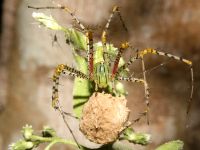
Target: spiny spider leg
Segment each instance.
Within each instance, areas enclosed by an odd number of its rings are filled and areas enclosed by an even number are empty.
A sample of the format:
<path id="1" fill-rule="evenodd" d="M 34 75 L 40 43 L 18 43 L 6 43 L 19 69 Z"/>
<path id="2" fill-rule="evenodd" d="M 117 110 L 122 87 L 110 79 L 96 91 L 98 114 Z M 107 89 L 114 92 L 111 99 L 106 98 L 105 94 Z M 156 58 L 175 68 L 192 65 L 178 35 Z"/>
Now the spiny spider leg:
<path id="1" fill-rule="evenodd" d="M 162 56 L 166 56 L 173 59 L 178 60 L 185 63 L 190 66 L 191 78 L 191 89 L 190 100 L 189 98 L 187 106 L 187 110 L 186 112 L 188 116 L 190 109 L 193 96 L 194 83 L 193 70 L 192 62 L 188 60 L 181 57 L 176 56 L 168 53 L 163 53 L 165 52 L 158 51 L 154 49 L 149 48 L 147 49 L 146 49 L 139 51 L 138 56 L 139 54 L 139 57 L 143 58 L 144 56 L 145 55 L 151 53 L 149 54 L 154 54 Z"/>
<path id="2" fill-rule="evenodd" d="M 139 58 L 138 53 L 138 49 L 136 52 L 136 56 L 130 58 L 130 60 L 126 63 L 120 67 L 118 69 L 116 73 L 116 76 L 118 76 L 120 72 L 127 68 L 135 61 L 139 59 L 142 59 L 140 58 Z"/>
<path id="3" fill-rule="evenodd" d="M 149 69 L 145 70 L 145 72 L 149 74 L 150 73 L 155 70 L 167 64 L 173 60 L 167 60 L 169 61 L 165 61 L 165 62 L 155 66 Z M 142 72 L 141 72 L 134 75 L 138 76 L 144 73 Z"/>
<path id="4" fill-rule="evenodd" d="M 139 59 L 142 59 L 137 56 L 135 57 L 131 57 L 129 61 L 117 69 L 117 73 L 116 71 L 115 77 L 118 77 L 122 71 L 124 71 L 127 67 L 128 69 L 128 65 L 129 66 L 135 61 Z M 130 75 L 133 76 L 133 75 L 134 74 Z M 142 71 L 142 73 L 143 73 L 143 72 Z"/>
<path id="5" fill-rule="evenodd" d="M 106 53 L 105 52 L 107 52 L 107 46 L 106 48 L 107 38 L 107 31 L 109 27 L 111 21 L 115 13 L 117 13 L 119 17 L 124 29 L 127 31 L 128 31 L 123 20 L 119 10 L 119 7 L 118 6 L 114 6 L 112 10 L 112 12 L 109 17 L 109 19 L 108 19 L 103 31 L 101 37 L 103 47 L 104 53 L 104 57 L 106 62 L 107 62 L 107 64 L 111 65 L 111 63 L 109 63 L 109 59 Z"/>
<path id="6" fill-rule="evenodd" d="M 149 106 L 150 108 L 149 103 L 149 95 L 150 97 L 149 91 L 149 87 L 147 86 L 145 86 L 145 98 L 146 106 L 147 110 L 146 108 L 147 116 L 147 124 L 149 124 Z M 146 74 L 145 70 L 145 66 L 143 58 L 141 59 L 142 63 L 142 66 L 143 78 L 146 83 L 147 83 Z"/>
<path id="7" fill-rule="evenodd" d="M 142 79 L 130 77 L 116 77 L 116 80 L 127 81 L 131 82 L 140 83 L 144 84 L 144 86 L 148 86 L 146 82 Z"/>
<path id="8" fill-rule="evenodd" d="M 139 116 L 135 119 L 131 121 L 131 122 L 127 127 L 127 128 L 140 121 L 143 117 L 147 115 L 147 112 L 145 111 L 141 113 L 139 113 Z"/>
<path id="9" fill-rule="evenodd" d="M 58 105 L 57 108 L 59 111 L 63 119 L 66 126 L 70 132 L 73 138 L 79 149 L 82 149 L 77 140 L 71 128 L 70 127 L 70 126 L 67 121 L 65 117 L 65 113 L 62 109 L 58 101 Z"/>
<path id="10" fill-rule="evenodd" d="M 109 27 L 111 21 L 115 13 L 117 13 L 123 26 L 126 31 L 128 31 L 126 26 L 125 25 L 125 24 L 120 13 L 119 8 L 118 6 L 114 6 L 112 10 L 112 13 L 110 15 L 109 19 L 108 19 L 104 29 L 101 36 L 102 42 L 104 46 L 106 45 L 107 37 L 107 31 Z"/>
<path id="11" fill-rule="evenodd" d="M 93 77 L 93 67 L 94 69 L 93 60 L 93 52 L 94 54 L 93 47 L 93 35 L 91 31 L 86 29 L 84 26 L 74 14 L 68 7 L 64 6 L 52 6 L 40 7 L 28 6 L 28 8 L 37 9 L 37 10 L 42 9 L 61 9 L 69 13 L 74 20 L 75 20 L 82 30 L 86 35 L 86 41 L 88 50 L 87 48 L 88 67 L 88 70 L 90 79 L 94 78 Z"/>
<path id="12" fill-rule="evenodd" d="M 115 76 L 118 69 L 119 61 L 121 57 L 123 52 L 125 52 L 123 51 L 129 47 L 129 46 L 128 42 L 124 42 L 126 43 L 122 43 L 120 48 L 119 49 L 118 53 L 115 60 L 112 72 L 112 74 L 111 78 L 114 79 Z"/>
<path id="13" fill-rule="evenodd" d="M 93 35 L 91 31 L 87 31 L 86 33 L 87 41 L 87 46 L 88 48 L 87 53 L 88 63 L 88 67 L 89 77 L 91 81 L 93 78 L 93 76 L 94 72 L 93 74 L 94 70 L 94 58 L 93 54 L 94 56 L 93 43 Z"/>
<path id="14" fill-rule="evenodd" d="M 85 28 L 78 19 L 68 7 L 64 6 L 50 6 L 40 7 L 28 6 L 28 8 L 37 9 L 37 10 L 42 9 L 61 9 L 69 13 L 72 17 L 77 23 L 81 28 L 84 32 L 85 30 Z"/>
<path id="15" fill-rule="evenodd" d="M 145 111 L 147 115 L 147 124 L 149 124 L 149 116 L 148 118 L 149 114 L 148 116 L 149 110 L 149 88 L 146 80 L 145 79 L 141 79 L 130 77 L 116 77 L 117 80 L 122 80 L 132 82 L 140 83 L 144 84 L 145 94 L 145 98 L 147 109 Z"/>
<path id="16" fill-rule="evenodd" d="M 141 113 L 139 113 L 139 116 L 135 119 L 132 121 L 131 125 L 132 125 L 137 122 L 139 122 L 142 118 L 143 117 L 147 115 L 147 112 L 145 111 Z"/>
<path id="17" fill-rule="evenodd" d="M 58 104 L 59 100 L 58 91 L 59 79 L 62 74 L 66 74 L 66 73 L 71 76 L 76 77 L 82 78 L 88 80 L 89 78 L 89 77 L 80 71 L 77 70 L 73 68 L 63 64 L 61 64 L 57 66 L 53 75 L 53 78 L 52 79 L 54 84 L 52 90 L 53 90 L 52 93 L 52 107 L 56 109 L 58 109 Z"/>
<path id="18" fill-rule="evenodd" d="M 112 76 L 111 77 L 112 79 L 116 77 L 114 76 L 118 77 L 120 72 L 124 69 L 126 68 L 136 60 L 139 59 L 137 53 L 137 56 L 130 59 L 129 62 L 126 63 L 118 69 L 119 60 L 122 54 L 123 50 L 129 47 L 129 44 L 127 43 L 123 43 L 119 50 L 119 51 L 116 58 L 112 72 Z M 145 100 L 147 108 L 146 107 L 147 124 L 149 124 L 149 94 L 150 96 L 149 91 L 149 89 L 146 78 L 144 62 L 142 58 L 142 64 L 143 76 L 144 80 L 143 78 L 142 82 L 145 83 L 145 87 L 144 85 L 145 91 Z M 138 82 L 140 81 L 141 83 L 141 80 L 139 80 L 135 78 L 130 77 L 128 78 L 121 78 L 122 79 L 127 81 L 130 80 L 132 82 Z M 119 79 L 119 78 L 121 77 L 117 78 Z"/>
<path id="19" fill-rule="evenodd" d="M 137 56 L 136 57 L 132 57 L 129 61 L 119 68 L 116 74 L 116 77 L 118 77 L 119 73 L 132 64 L 135 60 L 140 59 L 142 60 L 142 63 L 143 71 L 142 71 L 144 78 L 145 81 L 146 75 L 145 76 L 146 71 L 145 70 L 144 63 L 143 59 L 144 55 L 149 54 L 154 54 L 162 56 L 166 56 L 173 59 L 178 60 L 185 63 L 190 66 L 191 78 L 191 91 L 190 98 L 187 103 L 188 103 L 187 106 L 187 110 L 186 112 L 188 116 L 191 106 L 191 104 L 193 96 L 194 82 L 192 62 L 186 59 L 184 59 L 181 57 L 176 56 L 168 53 L 163 53 L 165 52 L 158 51 L 154 49 L 148 48 L 150 49 L 145 49 L 137 52 Z M 148 104 L 149 106 L 148 101 L 145 101 L 147 102 L 147 106 Z M 146 89 L 145 91 L 147 91 Z"/>
<path id="20" fill-rule="evenodd" d="M 124 129 L 122 130 L 120 134 L 124 132 L 125 130 L 133 125 L 138 122 L 145 116 L 147 115 L 147 112 L 145 111 L 141 113 L 139 113 L 139 116 L 135 119 L 128 123 Z"/>

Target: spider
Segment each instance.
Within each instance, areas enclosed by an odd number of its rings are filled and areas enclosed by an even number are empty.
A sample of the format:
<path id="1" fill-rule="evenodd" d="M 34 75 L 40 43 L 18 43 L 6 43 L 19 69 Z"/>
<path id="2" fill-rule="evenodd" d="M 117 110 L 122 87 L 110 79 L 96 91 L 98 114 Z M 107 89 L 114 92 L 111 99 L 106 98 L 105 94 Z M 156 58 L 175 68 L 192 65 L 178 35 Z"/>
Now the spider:
<path id="1" fill-rule="evenodd" d="M 80 28 L 81 32 L 85 34 L 86 38 L 87 48 L 87 66 L 89 72 L 85 73 L 66 64 L 61 64 L 57 66 L 53 75 L 53 80 L 54 86 L 53 84 L 52 101 L 52 105 L 56 110 L 58 107 L 59 97 L 58 92 L 59 80 L 60 76 L 64 74 L 75 77 L 81 78 L 89 81 L 94 84 L 95 93 L 100 90 L 105 91 L 111 84 L 113 91 L 115 86 L 115 81 L 119 81 L 124 80 L 124 81 L 140 83 L 144 85 L 146 109 L 145 111 L 148 117 L 149 107 L 149 87 L 147 82 L 146 75 L 144 60 L 144 56 L 148 54 L 163 56 L 176 60 L 180 61 L 186 64 L 190 67 L 191 77 L 191 89 L 190 98 L 187 105 L 187 115 L 189 112 L 193 95 L 193 81 L 194 83 L 193 74 L 193 69 L 191 61 L 183 58 L 151 48 L 147 48 L 142 50 L 138 50 L 135 56 L 131 57 L 129 61 L 120 66 L 119 63 L 122 57 L 122 53 L 127 49 L 131 47 L 129 43 L 124 41 L 118 49 L 118 52 L 114 55 L 116 56 L 112 66 L 111 61 L 109 54 L 107 38 L 107 32 L 110 26 L 110 23 L 114 15 L 117 14 L 121 21 L 124 28 L 127 30 L 121 16 L 118 6 L 114 6 L 101 35 L 101 47 L 103 51 L 100 60 L 96 62 L 94 55 L 97 50 L 94 47 L 93 36 L 93 32 L 91 29 L 87 29 L 79 20 L 69 8 L 64 6 L 50 7 L 52 6 L 46 7 L 36 7 L 28 6 L 29 8 L 38 9 L 61 9 L 65 11 L 70 14 L 72 18 L 77 24 Z M 135 60 L 141 60 L 143 78 L 135 78 L 131 76 L 125 76 L 121 75 L 123 71 L 129 67 Z"/>

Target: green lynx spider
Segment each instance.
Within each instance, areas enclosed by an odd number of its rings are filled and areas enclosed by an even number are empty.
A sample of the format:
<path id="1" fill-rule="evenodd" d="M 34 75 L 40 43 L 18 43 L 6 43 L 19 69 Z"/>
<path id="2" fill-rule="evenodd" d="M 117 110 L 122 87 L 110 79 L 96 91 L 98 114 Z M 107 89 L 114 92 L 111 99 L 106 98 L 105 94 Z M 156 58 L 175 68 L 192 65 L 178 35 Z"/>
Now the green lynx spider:
<path id="1" fill-rule="evenodd" d="M 186 59 L 167 53 L 150 48 L 145 49 L 137 51 L 136 55 L 133 57 L 126 63 L 119 67 L 119 61 L 122 55 L 123 51 L 130 47 L 128 42 L 122 43 L 119 49 L 114 62 L 112 70 L 111 67 L 110 60 L 107 54 L 107 31 L 109 28 L 110 23 L 114 15 L 118 14 L 123 25 L 125 27 L 118 7 L 116 6 L 113 7 L 112 12 L 108 20 L 102 33 L 101 39 L 103 54 L 101 61 L 94 63 L 94 57 L 93 36 L 93 32 L 85 27 L 73 13 L 69 8 L 64 6 L 52 7 L 35 7 L 29 6 L 29 8 L 38 9 L 61 9 L 69 13 L 79 26 L 81 30 L 86 36 L 87 50 L 88 73 L 86 74 L 76 69 L 65 64 L 61 64 L 56 67 L 53 77 L 53 81 L 54 83 L 53 87 L 52 102 L 52 106 L 56 109 L 58 108 L 58 104 L 59 100 L 58 91 L 59 79 L 62 74 L 66 74 L 71 76 L 80 78 L 91 81 L 95 84 L 95 91 L 98 91 L 100 89 L 105 89 L 112 83 L 114 90 L 114 82 L 117 81 L 123 80 L 131 82 L 136 82 L 144 84 L 145 93 L 146 111 L 148 117 L 149 107 L 149 87 L 146 78 L 145 64 L 143 59 L 145 55 L 149 54 L 153 54 L 157 55 L 164 56 L 180 61 L 186 64 L 190 67 L 191 73 L 191 90 L 190 99 L 188 100 L 187 111 L 187 115 L 189 112 L 193 95 L 193 71 L 192 62 Z M 143 73 L 143 78 L 135 78 L 131 76 L 127 77 L 120 76 L 121 72 L 130 66 L 134 61 L 139 59 L 141 60 Z"/>

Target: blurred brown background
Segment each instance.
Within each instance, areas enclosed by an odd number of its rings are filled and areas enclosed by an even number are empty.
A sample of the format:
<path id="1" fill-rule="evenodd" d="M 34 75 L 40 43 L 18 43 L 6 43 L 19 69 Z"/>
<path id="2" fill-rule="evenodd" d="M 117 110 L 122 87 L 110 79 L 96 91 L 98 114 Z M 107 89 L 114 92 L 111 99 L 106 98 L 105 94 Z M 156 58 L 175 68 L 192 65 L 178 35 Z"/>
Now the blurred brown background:
<path id="1" fill-rule="evenodd" d="M 51 76 L 54 69 L 57 64 L 66 63 L 70 65 L 74 65 L 70 48 L 65 43 L 64 37 L 62 33 L 50 31 L 44 28 L 38 28 L 38 24 L 32 19 L 31 15 L 34 10 L 27 8 L 27 5 L 42 6 L 46 6 L 60 4 L 69 6 L 85 25 L 97 26 L 96 25 L 104 26 L 114 4 L 120 6 L 122 16 L 129 30 L 128 33 L 124 31 L 117 17 L 113 20 L 109 34 L 109 40 L 117 45 L 124 40 L 130 41 L 134 47 L 141 49 L 146 47 L 157 48 L 162 51 L 186 58 L 193 61 L 195 82 L 194 97 L 189 122 L 189 128 L 186 128 L 186 103 L 190 94 L 190 71 L 188 66 L 178 61 L 173 61 L 164 66 L 161 66 L 147 75 L 151 90 L 150 105 L 150 126 L 148 126 L 144 120 L 134 126 L 134 129 L 139 132 L 147 132 L 152 134 L 152 142 L 148 147 L 134 146 L 137 150 L 146 150 L 153 149 L 158 145 L 164 142 L 175 139 L 182 139 L 185 143 L 184 150 L 196 150 L 200 149 L 200 108 L 200 94 L 199 90 L 200 80 L 199 64 L 200 62 L 200 1 L 198 0 L 128 0 L 95 0 L 67 0 L 63 1 L 55 0 L 13 0 L 11 1 L 5 0 L 1 2 L 0 59 L 0 149 L 7 149 L 9 143 L 16 141 L 21 137 L 20 130 L 24 124 L 31 124 L 37 132 L 41 129 L 43 125 L 48 125 L 56 129 L 58 135 L 71 138 L 59 114 L 51 108 Z M 129 107 L 132 111 L 130 116 L 132 120 L 145 108 L 143 87 L 139 85 L 130 83 L 126 83 L 126 87 L 129 92 L 128 98 L 129 102 Z M 72 94 L 73 78 L 64 78 L 61 82 L 61 98 L 68 112 L 72 111 Z M 59 21 L 60 24 L 71 27 L 72 22 L 69 15 L 59 10 L 56 11 L 48 10 L 43 12 L 50 14 Z M 163 57 L 148 55 L 145 59 L 147 70 L 166 61 Z M 55 33 L 58 37 L 58 43 L 52 43 Z M 100 28 L 96 33 L 96 39 L 99 39 Z M 132 70 L 137 69 L 138 63 L 132 66 Z M 124 56 L 128 56 L 131 52 L 127 52 Z M 75 126 L 73 122 L 70 125 Z"/>

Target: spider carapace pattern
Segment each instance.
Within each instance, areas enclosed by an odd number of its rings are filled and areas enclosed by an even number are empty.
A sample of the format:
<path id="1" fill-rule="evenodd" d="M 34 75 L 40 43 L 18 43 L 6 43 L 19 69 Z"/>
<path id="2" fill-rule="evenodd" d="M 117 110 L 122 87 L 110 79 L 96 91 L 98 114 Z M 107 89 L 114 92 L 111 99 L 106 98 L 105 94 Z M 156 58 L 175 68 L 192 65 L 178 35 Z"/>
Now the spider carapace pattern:
<path id="1" fill-rule="evenodd" d="M 122 19 L 118 6 L 114 6 L 105 26 L 102 32 L 101 37 L 102 48 L 104 53 L 103 58 L 100 62 L 94 63 L 94 59 L 93 34 L 92 30 L 86 28 L 79 20 L 69 8 L 64 6 L 52 7 L 35 7 L 29 6 L 29 8 L 40 9 L 61 9 L 65 11 L 70 14 L 72 18 L 77 24 L 80 28 L 81 32 L 85 34 L 86 38 L 87 48 L 87 55 L 88 73 L 86 74 L 76 69 L 65 64 L 61 64 L 57 66 L 53 75 L 53 83 L 52 104 L 54 108 L 57 108 L 58 98 L 59 98 L 58 93 L 59 79 L 61 75 L 65 74 L 71 76 L 80 78 L 91 81 L 95 84 L 95 91 L 98 91 L 100 89 L 105 89 L 111 84 L 114 90 L 114 82 L 122 80 L 132 82 L 136 82 L 144 84 L 145 97 L 146 109 L 145 111 L 148 117 L 149 107 L 149 88 L 146 77 L 145 65 L 143 59 L 145 55 L 150 54 L 168 57 L 169 58 L 180 61 L 186 64 L 190 67 L 191 75 L 191 92 L 190 97 L 188 100 L 187 111 L 187 115 L 189 112 L 193 95 L 193 69 L 191 61 L 183 58 L 151 48 L 144 49 L 140 50 L 137 50 L 135 56 L 131 57 L 130 60 L 121 66 L 119 66 L 119 61 L 122 56 L 123 51 L 130 47 L 128 42 L 121 43 L 112 66 L 111 65 L 111 61 L 107 54 L 107 32 L 109 28 L 111 20 L 115 14 L 119 16 L 121 22 L 125 29 L 126 29 L 125 25 Z M 139 59 L 141 61 L 143 76 L 143 78 L 135 78 L 131 76 L 122 76 L 121 73 L 122 72 L 131 65 L 134 61 Z"/>

